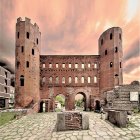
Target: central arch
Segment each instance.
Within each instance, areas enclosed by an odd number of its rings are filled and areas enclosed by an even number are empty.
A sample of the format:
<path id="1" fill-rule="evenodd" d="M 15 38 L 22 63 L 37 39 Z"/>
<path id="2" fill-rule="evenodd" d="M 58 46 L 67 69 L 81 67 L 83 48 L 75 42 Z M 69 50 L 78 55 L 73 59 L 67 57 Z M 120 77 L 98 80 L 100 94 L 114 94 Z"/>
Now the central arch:
<path id="1" fill-rule="evenodd" d="M 78 92 L 75 96 L 75 109 L 79 109 L 78 108 L 81 110 L 86 111 L 87 109 L 87 98 L 85 93 L 83 92 Z"/>

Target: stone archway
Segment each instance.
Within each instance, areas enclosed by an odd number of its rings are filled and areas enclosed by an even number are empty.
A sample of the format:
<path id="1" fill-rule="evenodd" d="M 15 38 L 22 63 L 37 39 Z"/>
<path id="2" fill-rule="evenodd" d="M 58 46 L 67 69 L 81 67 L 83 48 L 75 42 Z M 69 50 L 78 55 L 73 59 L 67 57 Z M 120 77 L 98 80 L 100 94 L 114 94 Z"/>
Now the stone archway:
<path id="1" fill-rule="evenodd" d="M 76 97 L 77 95 L 82 95 L 83 97 L 81 102 L 82 102 L 82 106 L 83 106 L 83 111 L 86 111 L 87 110 L 87 97 L 86 97 L 86 94 L 84 92 L 79 92 L 75 95 L 75 100 L 76 100 Z M 75 106 L 75 107 L 77 107 Z M 76 109 L 76 108 L 75 109 Z"/>
<path id="2" fill-rule="evenodd" d="M 95 111 L 99 112 L 101 107 L 100 102 L 99 100 L 95 100 Z"/>
<path id="3" fill-rule="evenodd" d="M 61 111 L 65 110 L 65 106 L 66 98 L 63 94 L 57 94 L 54 98 L 54 110 L 58 112 Z"/>

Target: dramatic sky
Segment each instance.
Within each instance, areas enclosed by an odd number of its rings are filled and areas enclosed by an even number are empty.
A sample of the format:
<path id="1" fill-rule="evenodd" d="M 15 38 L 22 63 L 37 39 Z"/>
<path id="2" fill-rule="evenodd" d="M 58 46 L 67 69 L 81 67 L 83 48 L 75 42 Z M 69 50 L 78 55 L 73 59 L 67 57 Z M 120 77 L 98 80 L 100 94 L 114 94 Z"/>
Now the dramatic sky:
<path id="1" fill-rule="evenodd" d="M 32 23 L 36 22 L 40 28 L 42 35 L 41 44 L 41 54 L 91 54 L 98 54 L 98 39 L 102 32 L 108 28 L 114 26 L 118 26 L 122 28 L 123 32 L 123 48 L 124 56 L 123 54 L 124 65 L 124 82 L 125 84 L 129 83 L 134 80 L 140 80 L 140 9 L 140 0 L 0 0 L 0 61 L 7 61 L 8 65 L 14 68 L 15 52 L 15 29 L 16 19 L 19 17 L 29 17 L 32 21 Z"/>

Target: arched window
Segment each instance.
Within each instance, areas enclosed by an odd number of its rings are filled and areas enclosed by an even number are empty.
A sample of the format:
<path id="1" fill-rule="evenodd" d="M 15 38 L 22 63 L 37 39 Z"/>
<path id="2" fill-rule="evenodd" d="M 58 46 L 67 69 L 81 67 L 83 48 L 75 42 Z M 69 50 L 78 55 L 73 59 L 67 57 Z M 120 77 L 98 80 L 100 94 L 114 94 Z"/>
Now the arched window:
<path id="1" fill-rule="evenodd" d="M 57 62 L 56 64 L 56 68 L 58 68 L 59 67 Z"/>
<path id="2" fill-rule="evenodd" d="M 82 67 L 83 70 L 84 68 L 84 64 L 83 62 L 81 67 Z"/>
<path id="3" fill-rule="evenodd" d="M 122 68 L 121 61 L 120 63 L 120 68 Z"/>
<path id="4" fill-rule="evenodd" d="M 97 63 L 94 63 L 94 67 L 96 70 L 97 66 Z"/>
<path id="5" fill-rule="evenodd" d="M 24 86 L 24 76 L 22 74 L 20 77 L 20 86 Z"/>
<path id="6" fill-rule="evenodd" d="M 119 34 L 119 38 L 121 41 L 121 34 Z"/>
<path id="7" fill-rule="evenodd" d="M 38 39 L 37 37 L 36 42 L 38 45 Z"/>
<path id="8" fill-rule="evenodd" d="M 81 83 L 84 83 L 84 77 L 81 77 Z"/>
<path id="9" fill-rule="evenodd" d="M 26 32 L 26 38 L 29 39 L 29 32 Z"/>
<path id="10" fill-rule="evenodd" d="M 110 62 L 110 67 L 113 67 L 113 62 Z"/>
<path id="11" fill-rule="evenodd" d="M 46 82 L 46 77 L 43 77 L 42 79 L 42 83 L 45 84 Z"/>
<path id="12" fill-rule="evenodd" d="M 94 83 L 97 83 L 97 76 L 94 76 Z"/>
<path id="13" fill-rule="evenodd" d="M 56 77 L 56 82 L 58 85 L 59 81 L 59 77 Z"/>
<path id="14" fill-rule="evenodd" d="M 90 62 L 89 64 L 88 62 L 88 68 L 92 67 L 91 66 Z"/>
<path id="15" fill-rule="evenodd" d="M 32 55 L 34 55 L 34 49 L 32 49 Z"/>
<path id="16" fill-rule="evenodd" d="M 75 83 L 78 83 L 78 77 L 75 77 Z"/>
<path id="17" fill-rule="evenodd" d="M 49 77 L 49 83 L 52 83 L 52 77 Z"/>
<path id="18" fill-rule="evenodd" d="M 49 68 L 52 68 L 52 64 L 50 62 L 49 64 Z"/>
<path id="19" fill-rule="evenodd" d="M 69 63 L 69 68 L 71 68 L 71 63 Z"/>
<path id="20" fill-rule="evenodd" d="M 19 34 L 20 36 L 19 31 L 17 34 L 17 38 L 19 38 Z"/>
<path id="21" fill-rule="evenodd" d="M 44 62 L 43 64 L 43 68 L 47 67 L 46 66 Z"/>
<path id="22" fill-rule="evenodd" d="M 105 55 L 107 55 L 107 50 L 105 50 Z"/>
<path id="23" fill-rule="evenodd" d="M 62 83 L 65 83 L 65 77 L 62 77 Z"/>
<path id="24" fill-rule="evenodd" d="M 110 34 L 110 39 L 111 41 L 113 36 L 111 32 Z"/>
<path id="25" fill-rule="evenodd" d="M 29 61 L 26 61 L 26 67 L 29 68 Z"/>
<path id="26" fill-rule="evenodd" d="M 62 66 L 62 68 L 65 68 L 65 63 L 63 63 Z"/>
<path id="27" fill-rule="evenodd" d="M 21 47 L 21 51 L 23 54 L 24 50 L 24 46 Z"/>
<path id="28" fill-rule="evenodd" d="M 69 77 L 69 83 L 72 83 L 72 79 L 73 78 Z"/>
<path id="29" fill-rule="evenodd" d="M 78 68 L 78 64 L 76 62 L 75 67 L 76 68 Z"/>
<path id="30" fill-rule="evenodd" d="M 115 48 L 115 53 L 119 52 L 118 51 L 118 48 L 116 46 Z"/>
<path id="31" fill-rule="evenodd" d="M 91 77 L 88 77 L 88 83 L 91 83 Z"/>

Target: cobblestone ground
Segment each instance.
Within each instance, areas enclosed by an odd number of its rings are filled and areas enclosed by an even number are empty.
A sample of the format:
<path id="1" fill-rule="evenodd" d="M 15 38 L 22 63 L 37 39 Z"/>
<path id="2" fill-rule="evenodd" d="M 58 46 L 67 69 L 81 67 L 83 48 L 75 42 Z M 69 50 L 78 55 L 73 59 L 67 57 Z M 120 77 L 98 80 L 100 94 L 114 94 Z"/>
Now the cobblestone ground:
<path id="1" fill-rule="evenodd" d="M 86 113 L 88 112 L 85 113 L 89 115 L 90 121 L 90 128 L 89 130 L 75 131 L 55 132 L 56 117 L 56 113 L 50 113 L 36 114 L 25 116 L 18 120 L 13 121 L 0 127 L 0 140 L 129 140 L 133 139 L 140 140 L 140 113 L 139 115 L 131 116 L 130 121 L 131 119 L 131 121 L 128 128 L 121 128 L 121 129 L 114 126 L 108 122 L 103 119 L 100 118 L 100 114 L 97 114 L 92 112 Z"/>

